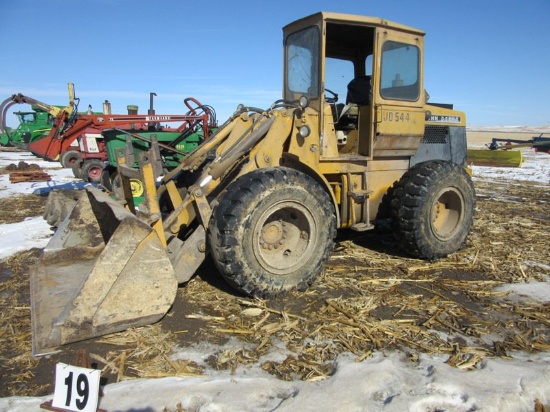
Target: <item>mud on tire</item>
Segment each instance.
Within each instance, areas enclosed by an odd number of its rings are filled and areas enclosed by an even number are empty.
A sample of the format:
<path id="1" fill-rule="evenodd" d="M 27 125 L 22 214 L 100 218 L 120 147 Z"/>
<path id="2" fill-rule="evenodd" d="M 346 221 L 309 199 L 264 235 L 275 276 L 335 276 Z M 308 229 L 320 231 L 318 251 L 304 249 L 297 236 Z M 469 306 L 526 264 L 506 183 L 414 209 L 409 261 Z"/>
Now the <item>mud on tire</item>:
<path id="1" fill-rule="evenodd" d="M 431 259 L 441 258 L 458 250 L 466 239 L 472 225 L 475 206 L 475 192 L 473 183 L 462 166 L 442 161 L 436 161 L 417 164 L 404 174 L 400 181 L 395 185 L 391 203 L 392 227 L 395 236 L 404 250 L 409 254 L 416 257 Z"/>
<path id="2" fill-rule="evenodd" d="M 220 197 L 218 205 L 213 210 L 207 234 L 209 249 L 216 265 L 224 278 L 235 288 L 253 297 L 272 297 L 292 289 L 303 290 L 312 284 L 317 275 L 322 272 L 324 264 L 331 253 L 336 232 L 336 219 L 333 205 L 328 195 L 322 187 L 310 177 L 293 169 L 279 167 L 256 170 L 241 177 L 231 184 Z"/>

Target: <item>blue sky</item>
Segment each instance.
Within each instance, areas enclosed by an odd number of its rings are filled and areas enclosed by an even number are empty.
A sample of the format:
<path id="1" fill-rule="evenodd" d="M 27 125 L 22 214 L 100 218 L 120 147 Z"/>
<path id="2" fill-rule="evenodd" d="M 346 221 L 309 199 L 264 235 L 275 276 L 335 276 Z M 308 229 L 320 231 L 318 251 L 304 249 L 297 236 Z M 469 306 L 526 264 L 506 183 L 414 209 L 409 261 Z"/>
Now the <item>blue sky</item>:
<path id="1" fill-rule="evenodd" d="M 0 101 L 18 92 L 50 104 L 64 105 L 68 103 L 67 82 L 74 83 L 82 111 L 90 104 L 99 111 L 104 100 L 110 100 L 113 113 L 125 113 L 127 104 L 137 104 L 143 114 L 149 107 L 149 92 L 156 92 L 155 109 L 158 114 L 185 113 L 183 98 L 192 96 L 216 109 L 222 123 L 240 103 L 264 108 L 282 95 L 282 27 L 292 21 L 318 11 L 329 11 L 376 16 L 425 30 L 425 86 L 434 102 L 454 103 L 456 109 L 466 111 L 468 126 L 528 125 L 533 126 L 550 125 L 550 0 L 370 0 L 281 0 L 275 1 L 211 0 L 206 2 L 182 0 L 147 1 L 143 0 L 0 0 L 0 37 L 2 46 L 0 70 Z M 8 125 L 17 125 L 15 116 L 10 115 Z M 14 110 L 25 109 L 25 106 L 13 106 Z"/>

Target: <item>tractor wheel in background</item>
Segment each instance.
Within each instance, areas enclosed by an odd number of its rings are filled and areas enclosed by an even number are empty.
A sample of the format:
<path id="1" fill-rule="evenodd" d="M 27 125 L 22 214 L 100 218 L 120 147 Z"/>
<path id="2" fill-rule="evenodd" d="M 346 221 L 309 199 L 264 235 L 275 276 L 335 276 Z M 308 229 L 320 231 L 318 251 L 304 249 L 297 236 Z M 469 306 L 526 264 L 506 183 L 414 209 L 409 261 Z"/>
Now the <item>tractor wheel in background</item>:
<path id="1" fill-rule="evenodd" d="M 463 244 L 472 226 L 475 207 L 475 190 L 471 179 L 462 166 L 442 161 L 434 161 L 416 165 L 406 172 L 394 188 L 394 192 L 391 202 L 392 226 L 395 237 L 401 243 L 401 247 L 409 254 L 416 257 L 431 259 L 441 258 L 457 251 Z"/>
<path id="2" fill-rule="evenodd" d="M 103 187 L 110 191 L 113 191 L 113 180 L 116 176 L 118 172 L 117 173 L 117 169 L 111 166 L 106 166 L 103 170 L 101 176 L 100 182 Z"/>
<path id="3" fill-rule="evenodd" d="M 73 165 L 75 161 L 79 159 L 79 152 L 74 150 L 67 150 L 60 155 L 59 160 L 63 168 L 72 168 Z"/>
<path id="4" fill-rule="evenodd" d="M 139 197 L 143 195 L 145 190 L 143 182 L 139 179 L 131 178 L 130 181 L 130 186 L 133 198 Z M 119 198 L 124 198 L 124 194 L 123 192 L 121 180 L 119 175 L 116 171 L 114 176 L 111 180 L 112 184 L 112 190 Z"/>
<path id="5" fill-rule="evenodd" d="M 81 173 L 82 179 L 91 183 L 99 183 L 101 179 L 101 175 L 105 165 L 103 161 L 96 159 L 92 159 L 90 160 L 86 160 L 83 164 L 81 168 Z"/>
<path id="6" fill-rule="evenodd" d="M 84 162 L 84 159 L 79 158 L 74 162 L 72 166 L 72 170 L 74 177 L 78 179 L 82 179 L 82 166 Z"/>
<path id="7" fill-rule="evenodd" d="M 4 147 L 11 146 L 9 137 L 7 133 L 0 133 L 0 146 Z"/>
<path id="8" fill-rule="evenodd" d="M 292 169 L 279 167 L 257 170 L 242 176 L 230 185 L 220 197 L 218 205 L 214 208 L 208 229 L 208 247 L 216 265 L 225 279 L 235 288 L 253 297 L 272 297 L 293 289 L 303 290 L 308 287 L 323 270 L 324 264 L 329 257 L 333 247 L 333 239 L 336 233 L 336 221 L 334 208 L 328 194 L 317 182 L 307 175 Z"/>

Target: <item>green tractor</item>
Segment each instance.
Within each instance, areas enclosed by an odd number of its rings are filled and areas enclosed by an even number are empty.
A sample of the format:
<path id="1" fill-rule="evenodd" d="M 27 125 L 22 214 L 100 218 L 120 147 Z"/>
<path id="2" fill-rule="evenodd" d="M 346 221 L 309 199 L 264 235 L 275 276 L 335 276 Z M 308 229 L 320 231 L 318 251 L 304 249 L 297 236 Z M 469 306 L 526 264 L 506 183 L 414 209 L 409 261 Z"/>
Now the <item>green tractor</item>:
<path id="1" fill-rule="evenodd" d="M 158 165 L 158 174 L 163 174 L 177 167 L 184 156 L 199 146 L 205 137 L 202 129 L 189 131 L 185 133 L 170 131 L 132 133 L 117 129 L 112 129 L 101 133 L 105 139 L 105 144 L 108 160 L 107 164 L 102 172 L 101 183 L 108 188 L 115 190 L 120 184 L 117 178 L 117 169 L 119 161 L 123 159 L 126 165 L 138 169 L 140 156 L 144 154 L 151 156 Z M 143 193 L 142 182 L 138 179 L 132 179 L 132 192 L 135 197 L 141 197 Z M 214 132 L 216 128 L 211 126 L 210 133 Z"/>
<path id="2" fill-rule="evenodd" d="M 190 110 L 183 116 L 164 115 L 155 116 L 152 107 L 149 111 L 150 115 L 142 115 L 134 114 L 135 118 L 145 121 L 149 118 L 169 118 L 180 119 L 183 123 L 178 127 L 164 127 L 156 123 L 151 123 L 146 130 L 128 129 L 116 126 L 93 132 L 86 131 L 78 137 L 79 151 L 78 157 L 73 166 L 73 172 L 74 176 L 92 183 L 100 183 L 109 191 L 121 190 L 120 181 L 117 176 L 119 163 L 138 170 L 140 159 L 145 155 L 155 164 L 155 174 L 160 177 L 180 165 L 181 161 L 187 154 L 195 149 L 217 129 L 216 113 L 213 107 L 202 104 L 190 96 L 183 101 Z M 144 190 L 142 181 L 138 177 L 131 179 L 132 195 L 139 202 Z"/>
<path id="3" fill-rule="evenodd" d="M 3 133 L 0 133 L 0 146 L 10 146 L 23 148 L 28 144 L 43 137 L 43 136 L 48 135 L 53 125 L 53 116 L 45 110 L 36 105 L 31 105 L 31 111 L 20 111 L 14 112 L 19 121 L 19 126 L 15 129 L 13 129 L 6 127 Z"/>

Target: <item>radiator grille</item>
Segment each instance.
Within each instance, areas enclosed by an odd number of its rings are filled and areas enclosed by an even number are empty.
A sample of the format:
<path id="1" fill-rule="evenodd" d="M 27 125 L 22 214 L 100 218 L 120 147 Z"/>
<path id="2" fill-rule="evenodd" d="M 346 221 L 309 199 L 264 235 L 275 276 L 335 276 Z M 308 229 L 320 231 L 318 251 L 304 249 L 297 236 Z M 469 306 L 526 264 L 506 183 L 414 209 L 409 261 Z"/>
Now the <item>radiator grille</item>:
<path id="1" fill-rule="evenodd" d="M 439 126 L 427 125 L 425 129 L 424 137 L 422 142 L 428 144 L 447 144 L 447 139 L 449 135 L 449 128 L 446 126 Z"/>

